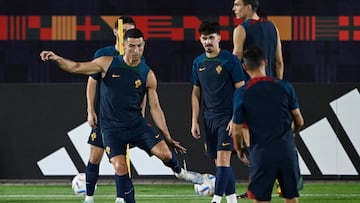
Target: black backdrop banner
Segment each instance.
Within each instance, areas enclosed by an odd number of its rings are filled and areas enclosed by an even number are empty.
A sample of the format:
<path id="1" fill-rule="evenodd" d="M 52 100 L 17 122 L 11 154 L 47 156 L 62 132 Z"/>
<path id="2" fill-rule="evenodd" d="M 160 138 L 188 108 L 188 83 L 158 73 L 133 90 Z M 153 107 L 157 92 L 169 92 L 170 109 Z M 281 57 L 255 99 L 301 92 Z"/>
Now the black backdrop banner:
<path id="1" fill-rule="evenodd" d="M 85 93 L 85 84 L 71 83 L 54 84 L 4 84 L 0 85 L 1 102 L 0 109 L 0 132 L 1 136 L 0 149 L 0 179 L 46 179 L 72 176 L 80 172 L 84 172 L 88 156 L 89 147 L 86 143 L 90 130 L 87 124 Z M 360 113 L 359 100 L 360 102 L 359 84 L 345 84 L 323 85 L 295 84 L 299 99 L 301 109 L 305 119 L 305 126 L 295 137 L 299 150 L 301 170 L 306 179 L 319 180 L 360 180 L 360 144 L 357 140 L 359 129 L 358 125 L 352 121 L 358 121 Z M 178 140 L 188 148 L 188 154 L 179 156 L 180 160 L 185 160 L 189 169 L 205 173 L 216 173 L 213 161 L 205 157 L 202 142 L 192 138 L 190 133 L 191 123 L 191 85 L 187 83 L 160 83 L 159 88 L 159 95 L 161 104 L 166 116 L 168 125 L 173 137 Z M 154 165 L 151 172 L 149 165 L 140 164 L 148 161 L 149 157 L 134 149 L 131 153 L 132 165 L 132 175 L 133 179 L 160 178 L 173 178 L 171 171 L 165 169 L 158 160 L 150 161 Z M 246 180 L 248 175 L 248 170 L 234 155 L 232 165 L 237 179 Z M 103 161 L 110 170 L 101 172 L 102 175 L 114 175 L 106 156 Z M 150 112 L 146 116 L 152 123 Z"/>

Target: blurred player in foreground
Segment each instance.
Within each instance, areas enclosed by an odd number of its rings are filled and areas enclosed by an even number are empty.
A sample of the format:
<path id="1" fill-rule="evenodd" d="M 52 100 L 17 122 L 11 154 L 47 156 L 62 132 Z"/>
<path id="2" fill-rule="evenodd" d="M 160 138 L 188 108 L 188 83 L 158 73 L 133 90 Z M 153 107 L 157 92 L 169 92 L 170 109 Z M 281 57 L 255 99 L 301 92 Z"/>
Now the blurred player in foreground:
<path id="1" fill-rule="evenodd" d="M 100 93 L 99 91 L 102 77 L 100 73 L 96 73 L 88 77 L 86 92 L 87 101 L 88 123 L 92 129 L 88 140 L 88 144 L 90 144 L 90 155 L 88 163 L 86 169 L 86 195 L 84 203 L 94 203 L 94 196 L 95 186 L 97 182 L 99 175 L 99 165 L 102 159 L 104 152 L 103 138 L 102 138 L 100 121 L 98 117 L 100 109 Z M 94 55 L 94 59 L 103 56 L 116 56 L 120 54 L 119 50 L 120 46 L 119 44 L 120 42 L 118 34 L 119 23 L 119 19 L 122 20 L 122 28 L 124 33 L 128 30 L 136 27 L 135 21 L 131 17 L 127 16 L 121 16 L 115 21 L 114 26 L 113 33 L 115 37 L 115 44 L 98 49 Z"/>
<path id="2" fill-rule="evenodd" d="M 233 47 L 234 45 L 233 54 L 238 56 L 241 61 L 242 55 L 244 50 L 253 45 L 260 47 L 263 51 L 267 59 L 266 75 L 272 77 L 279 79 L 283 79 L 284 66 L 283 61 L 282 53 L 281 42 L 278 30 L 276 26 L 270 21 L 265 18 L 261 17 L 256 13 L 259 7 L 259 0 L 234 0 L 234 4 L 232 9 L 237 19 L 245 20 L 244 22 L 236 27 L 233 32 Z M 248 131 L 245 127 L 244 131 L 244 135 L 248 142 Z M 239 195 L 238 198 L 246 198 L 248 194 L 244 193 Z M 277 183 L 277 193 L 281 196 L 281 190 Z M 247 79 L 250 79 L 247 73 Z"/>
<path id="3" fill-rule="evenodd" d="M 150 155 L 154 155 L 163 161 L 164 165 L 170 167 L 174 172 L 177 178 L 199 184 L 203 184 L 203 178 L 201 174 L 184 170 L 178 160 L 175 154 L 169 149 L 168 144 L 177 152 L 182 153 L 186 153 L 186 149 L 179 142 L 172 139 L 167 126 L 165 117 L 158 99 L 157 88 L 157 80 L 155 74 L 145 63 L 141 61 L 143 54 L 145 43 L 143 33 L 137 28 L 126 31 L 123 40 L 124 56 L 119 55 L 114 57 L 106 56 L 100 57 L 88 62 L 76 62 L 57 55 L 51 51 L 41 51 L 40 56 L 43 61 L 52 60 L 62 69 L 71 73 L 90 75 L 100 72 L 102 76 L 101 90 L 100 117 L 104 142 L 105 150 L 115 170 L 115 174 L 117 193 L 116 203 L 135 203 L 135 193 L 133 183 L 129 176 L 125 157 L 126 155 L 126 145 L 129 143 L 142 149 Z M 149 104 L 151 114 L 155 123 L 161 132 L 162 136 L 146 123 L 141 111 L 141 104 L 145 93 L 147 93 Z"/>
<path id="4" fill-rule="evenodd" d="M 192 70 L 193 85 L 192 94 L 192 129 L 191 127 L 192 136 L 196 139 L 200 139 L 200 127 L 198 121 L 200 112 L 201 98 L 203 94 L 204 104 L 204 110 L 203 114 L 205 123 L 205 149 L 208 157 L 215 160 L 216 170 L 216 175 L 215 190 L 212 202 L 216 203 L 220 203 L 223 195 L 225 194 L 228 203 L 233 203 L 237 202 L 235 190 L 235 178 L 230 164 L 231 156 L 233 149 L 233 143 L 228 131 L 229 126 L 232 116 L 232 97 L 235 89 L 241 87 L 244 83 L 245 77 L 242 67 L 238 58 L 226 50 L 221 49 L 219 44 L 221 39 L 220 32 L 220 25 L 216 22 L 211 22 L 205 21 L 199 26 L 200 40 L 205 52 L 194 59 Z"/>
<path id="5" fill-rule="evenodd" d="M 298 202 L 298 183 L 300 171 L 296 146 L 293 136 L 294 132 L 298 132 L 303 125 L 304 121 L 300 111 L 294 88 L 290 83 L 272 78 L 267 76 L 265 71 L 266 63 L 266 58 L 260 48 L 252 46 L 243 53 L 243 67 L 251 78 L 243 87 L 236 90 L 234 96 L 234 106 L 232 135 L 236 151 L 242 156 L 241 145 L 243 138 L 243 125 L 246 123 L 250 132 L 250 151 L 249 155 L 250 167 L 250 182 L 248 188 L 248 197 L 254 200 L 252 202 L 270 202 L 273 186 L 277 178 L 282 190 L 282 195 L 285 203 L 294 203 Z"/>

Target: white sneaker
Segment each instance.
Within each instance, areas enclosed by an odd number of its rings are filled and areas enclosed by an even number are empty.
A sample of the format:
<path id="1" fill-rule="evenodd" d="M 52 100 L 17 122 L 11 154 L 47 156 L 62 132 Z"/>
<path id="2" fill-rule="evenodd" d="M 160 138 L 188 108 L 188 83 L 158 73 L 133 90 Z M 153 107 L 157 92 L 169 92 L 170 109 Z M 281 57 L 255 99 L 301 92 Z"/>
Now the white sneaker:
<path id="1" fill-rule="evenodd" d="M 175 175 L 178 179 L 182 179 L 186 181 L 191 182 L 195 184 L 202 184 L 204 181 L 203 176 L 199 173 L 191 171 L 188 171 L 182 168 L 180 173 L 175 173 Z"/>
<path id="2" fill-rule="evenodd" d="M 85 203 L 94 203 L 94 197 L 92 196 L 86 196 L 84 201 L 82 202 Z"/>
<path id="3" fill-rule="evenodd" d="M 115 201 L 115 203 L 125 203 L 124 199 L 122 198 L 117 197 Z"/>

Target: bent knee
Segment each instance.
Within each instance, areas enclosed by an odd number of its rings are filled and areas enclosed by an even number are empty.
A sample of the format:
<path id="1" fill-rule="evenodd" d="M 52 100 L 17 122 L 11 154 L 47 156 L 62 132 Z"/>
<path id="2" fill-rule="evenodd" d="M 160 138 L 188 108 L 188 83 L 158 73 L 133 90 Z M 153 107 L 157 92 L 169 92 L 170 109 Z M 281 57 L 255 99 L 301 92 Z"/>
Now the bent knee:
<path id="1" fill-rule="evenodd" d="M 170 150 L 165 142 L 166 141 L 162 141 L 157 144 L 151 149 L 151 153 L 163 161 L 170 161 L 172 158 L 172 154 L 171 150 Z"/>
<path id="2" fill-rule="evenodd" d="M 114 168 L 116 174 L 120 175 L 124 175 L 128 173 L 128 169 L 125 157 L 124 155 L 121 155 L 111 158 L 111 162 Z"/>

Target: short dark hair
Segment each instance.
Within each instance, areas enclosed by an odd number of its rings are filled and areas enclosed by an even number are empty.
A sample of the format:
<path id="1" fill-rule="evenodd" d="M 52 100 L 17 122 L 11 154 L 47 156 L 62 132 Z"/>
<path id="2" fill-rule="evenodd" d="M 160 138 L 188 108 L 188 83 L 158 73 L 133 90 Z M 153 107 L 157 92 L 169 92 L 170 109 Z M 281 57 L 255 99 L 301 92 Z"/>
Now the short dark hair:
<path id="1" fill-rule="evenodd" d="M 118 27 L 118 20 L 121 19 L 122 19 L 124 25 L 125 24 L 129 24 L 134 25 L 135 28 L 136 26 L 136 24 L 132 17 L 128 16 L 121 16 L 115 21 L 114 28 L 117 29 Z"/>
<path id="2" fill-rule="evenodd" d="M 136 28 L 132 29 L 130 29 L 125 32 L 123 38 L 124 42 L 125 41 L 129 38 L 144 38 L 144 36 L 141 30 L 140 30 Z"/>
<path id="3" fill-rule="evenodd" d="M 198 31 L 200 34 L 207 35 L 215 33 L 220 34 L 220 26 L 218 22 L 203 21 L 199 27 Z"/>
<path id="4" fill-rule="evenodd" d="M 259 0 L 243 0 L 244 5 L 249 5 L 250 4 L 251 5 L 254 12 L 256 12 L 259 7 Z"/>
<path id="5" fill-rule="evenodd" d="M 258 46 L 254 45 L 252 46 L 251 46 L 247 49 L 244 51 L 243 55 L 242 62 L 247 65 L 248 68 L 253 70 L 256 69 L 260 68 L 260 67 L 266 58 L 263 52 Z"/>

